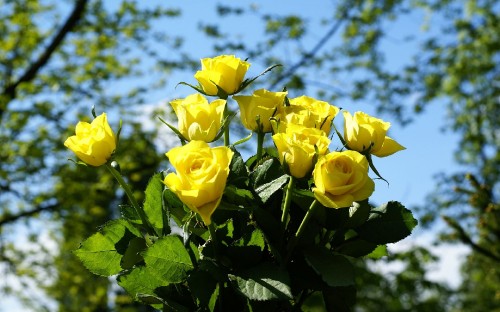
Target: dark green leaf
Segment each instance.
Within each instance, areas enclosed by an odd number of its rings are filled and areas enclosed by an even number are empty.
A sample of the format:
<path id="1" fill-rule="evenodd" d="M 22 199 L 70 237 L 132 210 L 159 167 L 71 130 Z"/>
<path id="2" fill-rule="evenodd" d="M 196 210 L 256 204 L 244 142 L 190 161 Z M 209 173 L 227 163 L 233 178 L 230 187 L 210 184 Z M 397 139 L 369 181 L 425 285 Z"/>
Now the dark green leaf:
<path id="1" fill-rule="evenodd" d="M 356 290 L 355 286 L 347 286 L 345 287 L 331 287 L 323 291 L 323 296 L 327 312 L 328 311 L 348 312 L 352 311 L 351 307 L 355 304 L 356 300 Z"/>
<path id="2" fill-rule="evenodd" d="M 347 241 L 334 251 L 342 254 L 353 257 L 361 257 L 369 254 L 377 248 L 377 244 L 361 239 L 356 239 Z"/>
<path id="3" fill-rule="evenodd" d="M 129 269 L 139 262 L 143 261 L 143 258 L 140 253 L 146 249 L 147 247 L 145 240 L 142 238 L 136 237 L 129 241 L 129 245 L 124 254 L 121 261 L 121 267 L 124 269 Z"/>
<path id="4" fill-rule="evenodd" d="M 280 162 L 275 158 L 271 158 L 266 160 L 262 163 L 257 166 L 250 174 L 250 179 L 253 187 L 256 188 L 262 185 L 272 181 L 284 175 Z"/>
<path id="5" fill-rule="evenodd" d="M 292 299 L 293 297 L 290 286 L 290 279 L 287 271 L 279 267 L 269 264 L 264 264 L 229 276 L 239 291 L 245 295 L 248 299 L 261 301 L 265 300 L 280 299 Z"/>
<path id="6" fill-rule="evenodd" d="M 287 175 L 282 175 L 282 176 L 272 181 L 265 184 L 261 185 L 255 189 L 256 193 L 258 194 L 261 199 L 263 203 L 266 203 L 272 195 L 281 189 L 288 181 L 290 177 Z"/>
<path id="7" fill-rule="evenodd" d="M 208 306 L 213 293 L 217 290 L 217 282 L 208 272 L 204 271 L 197 271 L 192 273 L 191 273 L 187 280 L 189 288 L 193 296 L 197 298 L 201 306 Z"/>
<path id="8" fill-rule="evenodd" d="M 227 185 L 231 184 L 237 187 L 242 188 L 246 188 L 248 180 L 248 172 L 245 163 L 242 158 L 240 154 L 236 149 L 232 148 L 232 150 L 234 153 L 230 165 L 230 172 L 227 181 Z"/>
<path id="9" fill-rule="evenodd" d="M 338 286 L 345 286 L 354 285 L 354 272 L 353 265 L 344 256 L 335 254 L 324 248 L 320 247 L 312 247 L 305 250 L 304 254 L 306 261 L 314 270 L 328 285 L 333 287 Z"/>
<path id="10" fill-rule="evenodd" d="M 410 210 L 406 209 L 403 205 L 398 202 L 391 201 L 379 207 L 372 209 L 369 219 L 356 230 L 361 238 L 379 245 L 396 242 L 410 235 L 413 228 L 417 225 L 417 221 L 413 216 Z"/>

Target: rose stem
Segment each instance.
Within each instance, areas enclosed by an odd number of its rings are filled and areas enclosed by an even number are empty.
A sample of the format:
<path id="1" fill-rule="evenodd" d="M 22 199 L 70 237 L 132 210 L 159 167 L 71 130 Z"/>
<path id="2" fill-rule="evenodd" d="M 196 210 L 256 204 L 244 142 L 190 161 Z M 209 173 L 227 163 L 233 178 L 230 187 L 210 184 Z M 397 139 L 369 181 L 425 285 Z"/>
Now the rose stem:
<path id="1" fill-rule="evenodd" d="M 214 223 L 210 223 L 208 226 L 208 227 L 212 241 L 213 241 L 214 251 L 214 253 L 217 260 L 218 257 L 218 243 L 216 235 L 216 230 L 214 226 Z"/>
<path id="2" fill-rule="evenodd" d="M 263 150 L 263 146 L 265 134 L 264 132 L 259 130 L 258 132 L 257 130 L 257 138 L 258 142 L 257 143 L 257 147 L 256 162 L 257 162 L 262 158 Z"/>
<path id="3" fill-rule="evenodd" d="M 124 190 L 136 212 L 139 216 L 144 226 L 150 228 L 146 216 L 144 212 L 139 206 L 136 200 L 133 195 L 132 191 L 119 172 L 108 163 L 106 163 L 106 167 Z"/>
<path id="4" fill-rule="evenodd" d="M 283 224 L 283 228 L 286 229 L 286 219 L 288 215 L 291 202 L 291 194 L 295 184 L 295 178 L 292 176 L 290 176 L 290 179 L 285 192 L 285 196 L 283 204 L 281 222 Z"/>
<path id="5" fill-rule="evenodd" d="M 314 200 L 310 206 L 299 227 L 295 235 L 291 240 L 289 244 L 289 249 L 287 254 L 285 258 L 285 263 L 287 262 L 291 255 L 295 246 L 302 235 L 303 232 L 309 220 L 318 206 L 318 201 Z"/>

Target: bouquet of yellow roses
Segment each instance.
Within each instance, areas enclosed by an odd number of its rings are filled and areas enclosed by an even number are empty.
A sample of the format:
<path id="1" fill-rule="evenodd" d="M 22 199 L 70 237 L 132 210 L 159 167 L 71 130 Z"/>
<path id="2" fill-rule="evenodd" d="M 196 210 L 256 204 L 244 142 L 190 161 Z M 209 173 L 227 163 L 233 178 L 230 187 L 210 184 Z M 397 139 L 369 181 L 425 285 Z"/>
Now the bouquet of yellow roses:
<path id="1" fill-rule="evenodd" d="M 244 79 L 251 64 L 231 55 L 223 55 L 213 58 L 202 59 L 202 69 L 195 74 L 198 85 L 183 84 L 192 87 L 196 93 L 170 103 L 178 119 L 177 128 L 161 119 L 179 137 L 180 143 L 165 154 L 174 170 L 166 170 L 153 176 L 146 189 L 144 203 L 138 203 L 118 168 L 114 154 L 118 141 L 104 114 L 95 117 L 92 123 L 78 122 L 74 134 L 64 142 L 86 165 L 106 167 L 122 186 L 131 204 L 123 207 L 122 218 L 106 223 L 101 230 L 84 241 L 75 253 L 89 270 L 95 274 L 105 276 L 117 275 L 117 281 L 134 299 L 164 311 L 277 311 L 308 310 L 314 307 L 324 310 L 349 311 L 355 301 L 356 285 L 352 259 L 363 257 L 378 258 L 386 254 L 386 244 L 397 242 L 410 234 L 417 222 L 402 204 L 392 201 L 378 207 L 371 206 L 368 201 L 376 186 L 368 171 L 381 178 L 373 163 L 372 156 L 385 157 L 405 148 L 386 135 L 391 124 L 361 112 L 352 115 L 345 110 L 343 135 L 335 128 L 333 121 L 340 109 L 326 102 L 306 96 L 288 98 L 286 91 L 255 90 L 251 95 L 240 95 L 252 82 L 274 67 L 269 68 L 255 78 Z M 245 160 L 236 147 L 247 142 L 251 136 L 230 143 L 230 122 L 235 115 L 226 104 L 230 98 L 237 102 L 242 125 L 257 135 L 257 148 L 255 154 Z M 331 140 L 338 138 L 339 144 L 337 150 L 330 151 Z M 268 132 L 274 145 L 264 144 Z M 206 96 L 215 96 L 215 100 L 209 102 Z"/>

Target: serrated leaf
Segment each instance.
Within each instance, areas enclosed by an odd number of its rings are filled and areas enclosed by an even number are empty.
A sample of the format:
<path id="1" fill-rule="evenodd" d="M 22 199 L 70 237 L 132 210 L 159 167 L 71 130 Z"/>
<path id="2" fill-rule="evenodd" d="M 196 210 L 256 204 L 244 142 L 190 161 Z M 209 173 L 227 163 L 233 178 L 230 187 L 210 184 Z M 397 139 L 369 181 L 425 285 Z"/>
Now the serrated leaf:
<path id="1" fill-rule="evenodd" d="M 145 193 L 145 200 L 143 205 L 146 216 L 153 227 L 155 231 L 158 236 L 162 236 L 163 232 L 163 213 L 162 200 L 164 185 L 161 179 L 161 173 L 156 173 L 150 180 L 146 188 Z"/>
<path id="2" fill-rule="evenodd" d="M 106 276 L 110 276 L 119 273 L 122 269 L 120 264 L 123 256 L 128 246 L 130 240 L 136 237 L 141 237 L 140 232 L 124 219 L 118 219 L 108 223 L 98 232 L 86 239 L 74 253 L 88 270 L 97 275 Z"/>
<path id="3" fill-rule="evenodd" d="M 122 217 L 132 223 L 137 224 L 142 224 L 142 221 L 139 216 L 136 209 L 133 206 L 129 205 L 119 205 L 120 212 Z"/>
<path id="4" fill-rule="evenodd" d="M 400 202 L 391 201 L 379 207 L 372 209 L 369 219 L 362 225 L 356 229 L 360 237 L 361 238 L 379 245 L 390 243 L 394 243 L 401 240 L 411 234 L 412 229 L 416 226 L 418 222 L 413 216 L 410 210 L 406 209 Z"/>
<path id="5" fill-rule="evenodd" d="M 254 199 L 252 192 L 246 189 L 239 188 L 233 185 L 229 184 L 225 186 L 224 193 L 224 201 L 228 202 L 229 204 L 238 205 L 248 206 Z"/>
<path id="6" fill-rule="evenodd" d="M 169 235 L 159 239 L 159 240 L 146 250 L 143 255 L 146 266 L 153 270 L 165 281 L 172 283 L 178 283 L 184 281 L 187 277 L 189 271 L 193 269 L 193 265 L 190 257 L 180 237 L 178 236 Z"/>
<path id="7" fill-rule="evenodd" d="M 118 276 L 118 284 L 122 287 L 135 299 L 139 299 L 140 296 L 147 295 L 155 296 L 155 289 L 162 286 L 166 286 L 169 284 L 168 281 L 164 280 L 162 276 L 157 274 L 155 270 L 149 267 L 142 266 L 135 268 L 126 274 Z"/>
<path id="8" fill-rule="evenodd" d="M 345 227 L 348 228 L 354 228 L 359 226 L 365 222 L 368 218 L 370 214 L 371 207 L 368 202 L 368 200 L 364 200 L 364 201 L 357 203 L 359 202 L 354 202 L 350 208 L 349 206 L 349 218 L 346 223 Z"/>
<path id="9" fill-rule="evenodd" d="M 272 181 L 265 184 L 261 185 L 255 189 L 256 193 L 258 194 L 261 199 L 263 203 L 266 203 L 269 198 L 275 193 L 283 187 L 288 181 L 290 177 L 287 175 L 282 175 L 282 176 Z"/>
<path id="10" fill-rule="evenodd" d="M 280 299 L 288 300 L 293 298 L 290 286 L 290 279 L 287 271 L 279 267 L 269 264 L 264 264 L 241 272 L 236 275 L 229 275 L 230 278 L 239 291 L 249 299 L 261 301 L 267 300 Z"/>
<path id="11" fill-rule="evenodd" d="M 278 178 L 284 174 L 282 167 L 278 159 L 274 158 L 266 160 L 262 163 L 257 166 L 250 174 L 250 179 L 253 187 L 256 188 L 262 185 L 272 181 Z"/>
<path id="12" fill-rule="evenodd" d="M 242 158 L 240 153 L 234 148 L 232 148 L 233 154 L 234 152 L 230 165 L 230 171 L 229 175 L 227 179 L 227 185 L 233 185 L 239 188 L 243 188 L 247 187 L 248 176 L 248 172 L 245 163 Z"/>
<path id="13" fill-rule="evenodd" d="M 306 261 L 309 265 L 322 279 L 328 285 L 332 287 L 341 286 L 347 286 L 354 285 L 354 269 L 352 264 L 342 255 L 337 255 L 322 247 L 312 247 L 304 251 L 304 254 Z"/>

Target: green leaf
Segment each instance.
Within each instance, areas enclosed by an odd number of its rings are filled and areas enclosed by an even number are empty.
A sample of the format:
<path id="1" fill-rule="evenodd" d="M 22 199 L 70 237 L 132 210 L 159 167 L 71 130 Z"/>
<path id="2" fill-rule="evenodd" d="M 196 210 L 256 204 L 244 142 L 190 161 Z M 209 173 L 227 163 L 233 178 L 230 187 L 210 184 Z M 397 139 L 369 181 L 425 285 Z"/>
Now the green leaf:
<path id="1" fill-rule="evenodd" d="M 237 273 L 237 275 L 229 275 L 230 278 L 239 291 L 249 299 L 261 301 L 267 300 L 280 299 L 288 300 L 293 298 L 290 286 L 290 279 L 287 271 L 279 267 L 269 264 L 263 264 L 256 267 Z"/>
<path id="2" fill-rule="evenodd" d="M 128 273 L 118 277 L 118 284 L 122 287 L 135 299 L 139 299 L 140 296 L 148 295 L 155 296 L 155 289 L 162 286 L 166 286 L 170 283 L 167 281 L 152 268 L 148 267 L 141 266 L 134 269 Z"/>
<path id="3" fill-rule="evenodd" d="M 219 285 L 217 284 L 215 289 L 210 298 L 208 305 L 208 307 L 211 312 L 215 311 L 215 309 L 218 297 L 219 297 Z"/>
<path id="4" fill-rule="evenodd" d="M 230 204 L 237 205 L 247 206 L 253 203 L 254 199 L 252 192 L 246 189 L 239 188 L 233 185 L 229 184 L 225 186 L 224 193 L 224 201 Z"/>
<path id="5" fill-rule="evenodd" d="M 150 223 L 153 227 L 158 236 L 162 237 L 163 233 L 163 199 L 162 201 L 164 185 L 161 178 L 161 173 L 156 173 L 150 180 L 146 188 L 145 195 L 145 200 L 143 205 L 145 213 Z"/>
<path id="6" fill-rule="evenodd" d="M 143 256 L 147 267 L 155 271 L 162 279 L 171 283 L 177 283 L 185 281 L 189 271 L 193 269 L 193 265 L 188 252 L 184 246 L 180 237 L 178 236 L 169 235 L 160 239 L 144 252 Z"/>
<path id="7" fill-rule="evenodd" d="M 413 216 L 410 210 L 406 209 L 400 202 L 391 201 L 379 207 L 372 209 L 369 219 L 362 225 L 356 229 L 360 237 L 361 238 L 379 245 L 390 243 L 394 243 L 410 235 L 413 228 L 417 225 L 417 221 Z"/>
<path id="8" fill-rule="evenodd" d="M 323 296 L 325 304 L 326 311 L 351 312 L 352 308 L 356 301 L 356 287 L 353 285 L 349 286 L 343 287 L 331 287 L 327 289 L 323 290 Z"/>
<path id="9" fill-rule="evenodd" d="M 354 228 L 359 226 L 365 222 L 368 218 L 370 214 L 371 207 L 368 202 L 368 200 L 365 200 L 358 203 L 359 202 L 354 202 L 352 206 L 349 209 L 349 218 L 346 223 L 345 227 L 348 228 Z"/>
<path id="10" fill-rule="evenodd" d="M 227 185 L 231 184 L 237 187 L 242 188 L 246 188 L 248 181 L 248 172 L 244 161 L 240 154 L 235 148 L 230 149 L 234 152 L 230 165 L 230 172 L 227 181 Z"/>
<path id="11" fill-rule="evenodd" d="M 105 225 L 102 230 L 89 237 L 81 245 L 74 253 L 88 270 L 97 275 L 106 276 L 110 276 L 119 273 L 122 269 L 120 264 L 123 256 L 131 240 L 136 237 L 141 237 L 140 232 L 124 219 L 119 219 L 110 222 Z"/>
<path id="12" fill-rule="evenodd" d="M 328 285 L 333 287 L 338 286 L 345 286 L 354 285 L 354 269 L 352 264 L 342 255 L 337 255 L 322 247 L 312 247 L 305 250 L 304 254 L 306 261 L 322 279 Z"/>
<path id="13" fill-rule="evenodd" d="M 208 306 L 210 302 L 212 295 L 217 289 L 217 282 L 208 272 L 204 271 L 197 271 L 192 273 L 191 273 L 187 280 L 190 291 L 194 297 L 196 297 L 199 302 L 199 306 Z"/>
<path id="14" fill-rule="evenodd" d="M 233 245 L 228 247 L 227 251 L 227 255 L 231 260 L 231 262 L 235 268 L 246 268 L 251 267 L 256 265 L 254 264 L 261 261 L 265 247 L 265 242 L 263 233 L 258 229 L 253 230 L 251 233 L 249 228 L 239 240 L 235 241 Z"/>
<path id="15" fill-rule="evenodd" d="M 142 238 L 136 237 L 130 240 L 129 245 L 124 254 L 121 260 L 121 267 L 124 269 L 130 269 L 139 262 L 143 261 L 143 257 L 141 256 L 141 252 L 147 248 L 146 241 Z"/>
<path id="16" fill-rule="evenodd" d="M 141 220 L 139 215 L 134 207 L 130 205 L 119 205 L 120 212 L 122 217 L 128 221 L 135 224 L 142 224 L 142 220 Z"/>
<path id="17" fill-rule="evenodd" d="M 164 200 L 167 211 L 169 217 L 172 217 L 179 226 L 182 226 L 183 222 L 182 222 L 188 213 L 184 208 L 184 206 L 175 193 L 168 189 L 165 189 L 163 193 Z"/>
<path id="18" fill-rule="evenodd" d="M 301 311 L 306 312 L 321 312 L 326 311 L 325 303 L 323 298 L 323 294 L 321 292 L 317 291 L 318 292 L 314 292 L 310 295 L 307 298 L 301 306 Z"/>
<path id="19" fill-rule="evenodd" d="M 378 245 L 376 249 L 366 256 L 369 258 L 374 259 L 376 260 L 388 255 L 387 248 L 387 246 L 385 245 Z"/>
<path id="20" fill-rule="evenodd" d="M 256 193 L 258 194 L 261 199 L 263 203 L 266 203 L 269 198 L 278 191 L 282 189 L 283 185 L 285 185 L 288 181 L 290 177 L 286 174 L 272 181 L 265 184 L 261 185 L 255 189 Z"/>
<path id="21" fill-rule="evenodd" d="M 250 180 L 254 189 L 262 185 L 272 181 L 280 177 L 284 174 L 282 167 L 278 159 L 274 158 L 266 160 L 262 163 L 257 166 L 250 174 Z"/>
<path id="22" fill-rule="evenodd" d="M 334 251 L 342 254 L 353 257 L 360 257 L 365 256 L 371 253 L 377 248 L 377 244 L 361 239 L 356 239 L 347 241 Z"/>

